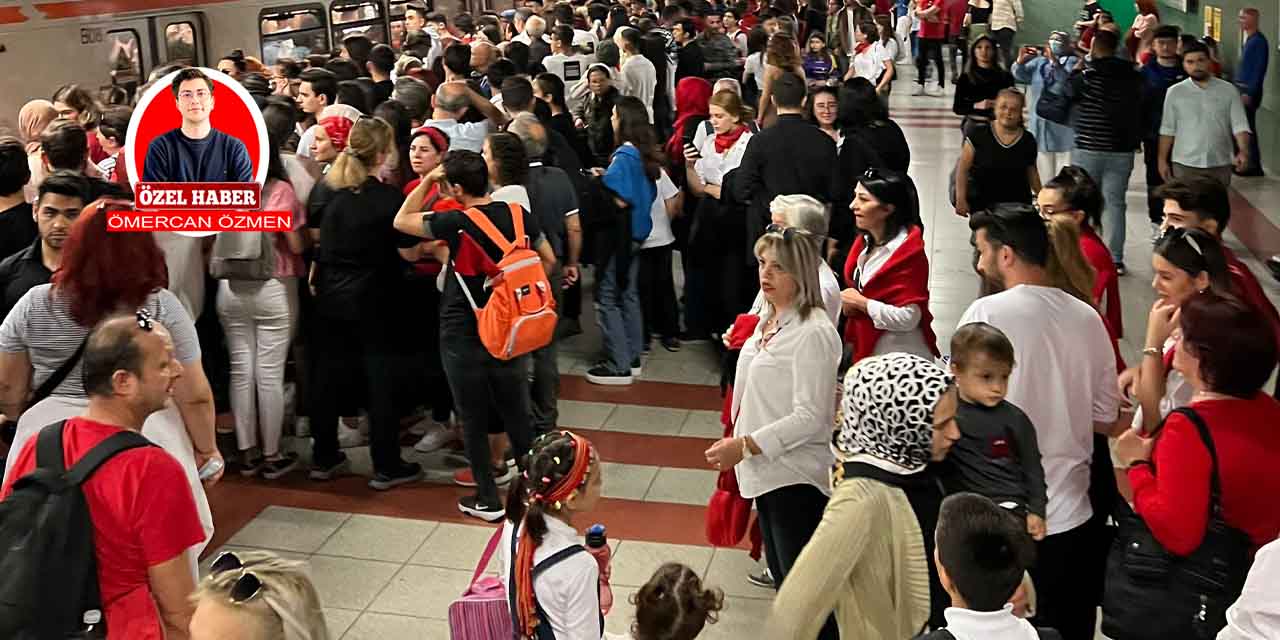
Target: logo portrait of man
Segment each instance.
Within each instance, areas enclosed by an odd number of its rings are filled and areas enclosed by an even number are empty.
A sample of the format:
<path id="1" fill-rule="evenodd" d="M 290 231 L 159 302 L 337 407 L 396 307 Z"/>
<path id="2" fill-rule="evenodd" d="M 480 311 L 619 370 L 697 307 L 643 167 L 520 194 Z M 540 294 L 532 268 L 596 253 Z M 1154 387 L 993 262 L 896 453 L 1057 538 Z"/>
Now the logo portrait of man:
<path id="1" fill-rule="evenodd" d="M 250 157 L 243 142 L 237 138 L 213 128 L 210 119 L 215 106 L 214 81 L 197 68 L 186 68 L 176 74 L 171 87 L 178 111 L 182 118 L 182 125 L 155 138 L 148 146 L 143 169 L 143 182 L 252 182 L 254 170 Z"/>

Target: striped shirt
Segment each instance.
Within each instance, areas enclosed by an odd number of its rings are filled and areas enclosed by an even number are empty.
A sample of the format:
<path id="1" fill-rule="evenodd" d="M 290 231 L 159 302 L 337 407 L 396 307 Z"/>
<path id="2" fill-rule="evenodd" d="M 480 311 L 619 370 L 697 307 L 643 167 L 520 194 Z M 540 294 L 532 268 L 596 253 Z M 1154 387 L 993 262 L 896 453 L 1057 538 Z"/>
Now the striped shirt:
<path id="1" fill-rule="evenodd" d="M 1088 61 L 1083 71 L 1073 72 L 1071 79 L 1072 91 L 1076 97 L 1075 141 L 1077 148 L 1097 152 L 1132 152 L 1137 149 L 1141 131 L 1141 110 L 1138 106 L 1142 97 L 1143 79 L 1131 62 L 1114 57 Z"/>
<path id="2" fill-rule="evenodd" d="M 50 283 L 31 288 L 19 301 L 0 325 L 0 352 L 11 353 L 27 352 L 33 369 L 32 388 L 37 388 L 73 355 L 91 331 L 80 324 L 71 316 L 69 301 L 52 291 Z M 148 295 L 142 306 L 150 312 L 152 318 L 167 328 L 171 334 L 177 359 L 186 366 L 202 357 L 193 321 L 178 298 L 165 288 Z M 52 395 L 68 397 L 85 397 L 81 364 L 77 363 L 63 382 L 53 391 Z"/>

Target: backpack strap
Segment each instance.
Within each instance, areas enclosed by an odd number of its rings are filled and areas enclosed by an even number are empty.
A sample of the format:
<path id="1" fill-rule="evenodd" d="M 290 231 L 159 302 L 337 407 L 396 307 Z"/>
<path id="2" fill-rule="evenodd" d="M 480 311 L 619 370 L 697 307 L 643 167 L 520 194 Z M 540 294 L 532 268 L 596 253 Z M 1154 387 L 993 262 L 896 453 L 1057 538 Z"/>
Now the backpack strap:
<path id="1" fill-rule="evenodd" d="M 509 211 L 513 225 L 514 235 L 514 244 L 521 245 L 528 247 L 529 243 L 524 227 L 523 218 L 523 209 L 515 203 L 508 203 Z"/>
<path id="2" fill-rule="evenodd" d="M 467 208 L 463 212 L 500 250 L 504 255 L 512 250 L 515 243 L 506 239 L 487 216 L 476 208 Z M 521 224 L 516 227 L 516 240 L 523 229 Z M 513 224 L 517 219 L 513 213 Z"/>
<path id="3" fill-rule="evenodd" d="M 581 552 L 586 552 L 586 548 L 579 544 L 576 544 L 565 548 L 555 553 L 533 567 L 532 575 L 535 581 L 538 575 L 565 560 Z"/>
<path id="4" fill-rule="evenodd" d="M 36 451 L 36 464 L 37 468 L 47 469 L 60 474 L 66 472 L 63 444 L 63 432 L 66 421 L 62 420 L 56 423 L 48 425 L 41 429 L 37 436 Z"/>
<path id="5" fill-rule="evenodd" d="M 105 439 L 80 458 L 66 474 L 67 480 L 71 485 L 79 485 L 86 481 L 91 474 L 104 463 L 117 454 L 130 449 L 153 446 L 152 442 L 137 432 L 126 430 L 122 430 Z"/>

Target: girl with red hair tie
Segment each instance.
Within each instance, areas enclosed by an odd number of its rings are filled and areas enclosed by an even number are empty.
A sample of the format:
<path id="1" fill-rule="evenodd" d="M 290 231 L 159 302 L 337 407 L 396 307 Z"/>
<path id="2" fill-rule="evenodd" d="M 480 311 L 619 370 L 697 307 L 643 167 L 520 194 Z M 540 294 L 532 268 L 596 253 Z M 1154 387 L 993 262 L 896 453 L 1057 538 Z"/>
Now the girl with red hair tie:
<path id="1" fill-rule="evenodd" d="M 583 525 L 582 516 L 594 509 L 600 499 L 603 482 L 598 456 L 589 440 L 568 431 L 552 431 L 535 440 L 522 466 L 526 471 L 517 478 L 508 495 L 506 513 L 500 544 L 502 578 L 513 603 L 517 637 L 542 638 L 554 637 L 558 640 L 598 640 L 603 634 L 603 618 L 600 607 L 598 562 L 581 546 L 581 537 L 576 527 Z"/>
<path id="2" fill-rule="evenodd" d="M 116 313 L 146 312 L 151 319 L 165 327 L 172 338 L 174 354 L 184 372 L 174 383 L 171 403 L 145 420 L 142 434 L 174 456 L 186 474 L 206 537 L 188 555 L 194 578 L 197 557 L 213 532 L 212 516 L 196 470 L 211 460 L 221 460 L 215 441 L 213 396 L 203 368 L 194 322 L 179 299 L 166 288 L 168 279 L 164 256 L 150 233 L 108 232 L 108 221 L 113 212 L 133 209 L 130 202 L 100 200 L 86 207 L 72 226 L 62 250 L 62 262 L 51 283 L 31 288 L 17 303 L 0 326 L 0 413 L 19 422 L 11 451 L 16 452 L 45 425 L 82 414 L 89 403 L 81 375 L 80 351 L 92 328 L 101 320 Z M 41 389 L 67 361 L 76 363 L 52 389 Z M 221 471 L 204 483 L 213 485 L 221 477 Z M 7 459 L 10 467 L 16 455 Z"/>

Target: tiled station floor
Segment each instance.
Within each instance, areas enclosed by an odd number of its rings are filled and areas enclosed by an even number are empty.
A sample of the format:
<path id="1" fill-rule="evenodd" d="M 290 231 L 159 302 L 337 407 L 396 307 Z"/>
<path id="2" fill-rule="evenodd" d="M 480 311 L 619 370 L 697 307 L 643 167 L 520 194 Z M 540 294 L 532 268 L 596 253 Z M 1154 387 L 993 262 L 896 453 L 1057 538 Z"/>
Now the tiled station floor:
<path id="1" fill-rule="evenodd" d="M 771 592 L 748 584 L 744 577 L 753 564 L 743 549 L 713 549 L 704 542 L 704 506 L 716 479 L 701 454 L 719 433 L 719 364 L 709 344 L 688 344 L 675 355 L 655 344 L 639 382 L 631 387 L 594 387 L 581 377 L 600 349 L 589 304 L 582 317 L 585 333 L 562 343 L 559 365 L 564 376 L 559 424 L 579 431 L 597 443 L 604 461 L 605 487 L 600 509 L 577 526 L 605 522 L 615 545 L 613 577 L 616 607 L 606 619 L 609 632 L 624 633 L 632 621 L 628 598 L 665 560 L 686 562 L 727 593 L 721 621 L 702 634 L 707 639 L 754 638 L 768 609 Z M 366 448 L 348 449 L 359 475 L 317 485 L 296 474 L 276 484 L 229 476 L 210 493 L 218 531 L 204 562 L 219 548 L 262 548 L 308 561 L 335 639 L 448 639 L 447 606 L 463 591 L 492 527 L 460 515 L 454 503 L 465 491 L 448 483 L 449 462 L 438 454 L 425 457 L 408 450 L 408 455 L 440 470 L 422 484 L 377 494 L 364 487 L 370 467 Z M 905 131 L 914 155 L 911 172 L 919 187 L 930 262 L 933 326 L 944 352 L 958 320 L 977 292 L 966 221 L 954 216 L 947 202 L 947 177 L 961 147 L 957 120 L 950 112 L 951 97 L 910 97 L 910 81 L 904 78 L 892 99 L 893 115 Z M 1147 223 L 1140 157 L 1130 186 L 1127 258 L 1130 274 L 1121 279 L 1125 330 L 1123 353 L 1131 361 L 1139 351 L 1151 302 L 1150 233 Z M 1251 265 L 1274 299 L 1280 299 L 1279 288 L 1245 245 L 1264 256 L 1280 250 L 1279 221 L 1259 213 L 1280 203 L 1280 180 L 1240 180 L 1229 245 Z M 306 457 L 307 443 L 294 444 Z"/>

